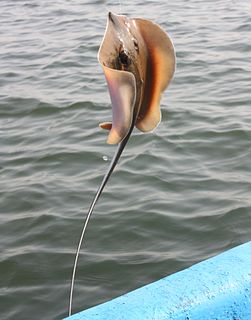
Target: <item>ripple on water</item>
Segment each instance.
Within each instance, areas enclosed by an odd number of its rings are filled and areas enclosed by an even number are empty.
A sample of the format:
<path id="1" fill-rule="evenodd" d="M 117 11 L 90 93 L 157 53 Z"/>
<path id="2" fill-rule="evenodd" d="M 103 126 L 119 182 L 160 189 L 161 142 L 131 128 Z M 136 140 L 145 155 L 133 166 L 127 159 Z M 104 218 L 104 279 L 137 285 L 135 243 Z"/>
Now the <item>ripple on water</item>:
<path id="1" fill-rule="evenodd" d="M 77 278 L 74 305 L 75 311 L 97 304 L 186 267 L 250 239 L 251 204 L 250 127 L 250 49 L 250 0 L 238 3 L 222 0 L 216 5 L 208 0 L 202 4 L 194 0 L 168 4 L 164 1 L 134 2 L 121 4 L 121 10 L 132 16 L 141 16 L 157 21 L 172 36 L 177 54 L 177 69 L 173 82 L 162 100 L 162 122 L 153 133 L 143 134 L 135 130 L 113 175 L 95 209 L 81 254 Z M 99 129 L 98 123 L 111 120 L 111 109 L 105 80 L 96 57 L 103 36 L 108 10 L 120 11 L 118 4 L 101 1 L 49 2 L 1 0 L 0 27 L 3 35 L 0 40 L 0 196 L 0 228 L 1 318 L 6 319 L 29 319 L 35 314 L 47 319 L 57 319 L 65 317 L 68 303 L 69 284 L 75 250 L 83 220 L 95 192 L 117 147 L 105 144 L 107 133 Z"/>

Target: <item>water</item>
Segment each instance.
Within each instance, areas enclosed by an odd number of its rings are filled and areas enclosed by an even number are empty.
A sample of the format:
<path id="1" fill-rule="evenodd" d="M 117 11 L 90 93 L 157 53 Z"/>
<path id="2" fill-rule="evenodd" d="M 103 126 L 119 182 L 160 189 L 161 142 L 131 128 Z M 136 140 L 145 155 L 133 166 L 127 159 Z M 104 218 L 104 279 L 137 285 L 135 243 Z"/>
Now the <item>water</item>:
<path id="1" fill-rule="evenodd" d="M 106 132 L 99 130 L 97 123 L 111 119 L 110 102 L 103 74 L 97 62 L 97 52 L 104 33 L 108 10 L 151 19 L 168 31 L 174 42 L 177 54 L 177 69 L 174 81 L 162 99 L 163 121 L 153 134 L 142 134 L 135 131 L 108 185 L 93 214 L 80 259 L 73 308 L 75 312 L 107 300 L 191 265 L 251 239 L 251 17 L 251 4 L 249 0 L 236 1 L 224 0 L 216 1 L 182 0 L 177 2 L 157 1 L 82 1 L 78 0 L 36 1 L 12 1 L 2 0 L 0 4 L 0 147 L 0 301 L 1 319 L 60 319 L 67 314 L 70 279 L 75 250 L 84 218 L 93 196 L 116 148 L 105 144 Z"/>

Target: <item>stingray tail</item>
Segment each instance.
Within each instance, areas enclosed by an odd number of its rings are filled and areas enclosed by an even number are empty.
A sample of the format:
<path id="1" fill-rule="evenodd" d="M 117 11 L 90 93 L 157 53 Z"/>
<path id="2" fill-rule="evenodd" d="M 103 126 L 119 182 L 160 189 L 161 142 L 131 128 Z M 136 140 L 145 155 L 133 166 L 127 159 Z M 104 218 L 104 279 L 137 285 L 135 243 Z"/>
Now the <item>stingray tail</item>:
<path id="1" fill-rule="evenodd" d="M 92 202 L 84 222 L 83 228 L 82 229 L 80 238 L 78 243 L 77 250 L 75 256 L 74 266 L 73 266 L 71 282 L 70 290 L 69 307 L 69 316 L 70 316 L 72 312 L 72 308 L 73 294 L 75 278 L 77 266 L 79 256 L 85 233 L 87 226 L 94 208 L 99 198 L 115 167 L 128 141 L 134 126 L 134 120 L 129 131 L 125 138 L 119 143 L 117 150 L 105 175 L 98 189 Z"/>

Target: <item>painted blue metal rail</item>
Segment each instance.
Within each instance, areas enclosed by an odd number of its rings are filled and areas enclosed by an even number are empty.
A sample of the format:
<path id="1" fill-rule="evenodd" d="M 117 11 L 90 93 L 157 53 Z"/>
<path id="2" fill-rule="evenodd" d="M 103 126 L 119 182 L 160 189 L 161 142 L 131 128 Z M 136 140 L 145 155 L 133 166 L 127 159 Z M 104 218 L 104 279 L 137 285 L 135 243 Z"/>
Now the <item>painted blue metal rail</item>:
<path id="1" fill-rule="evenodd" d="M 205 261 L 199 263 L 185 270 L 169 276 L 105 303 L 78 313 L 65 319 L 70 320 L 180 320 L 251 320 L 251 241 Z"/>

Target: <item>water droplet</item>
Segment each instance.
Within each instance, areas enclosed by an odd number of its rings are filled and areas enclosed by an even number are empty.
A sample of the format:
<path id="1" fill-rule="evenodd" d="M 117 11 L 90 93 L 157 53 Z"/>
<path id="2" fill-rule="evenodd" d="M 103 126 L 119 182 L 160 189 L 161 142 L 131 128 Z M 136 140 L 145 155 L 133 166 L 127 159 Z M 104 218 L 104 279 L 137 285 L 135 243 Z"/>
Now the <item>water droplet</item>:
<path id="1" fill-rule="evenodd" d="M 106 161 L 108 161 L 108 157 L 107 156 L 103 156 L 103 160 Z"/>

